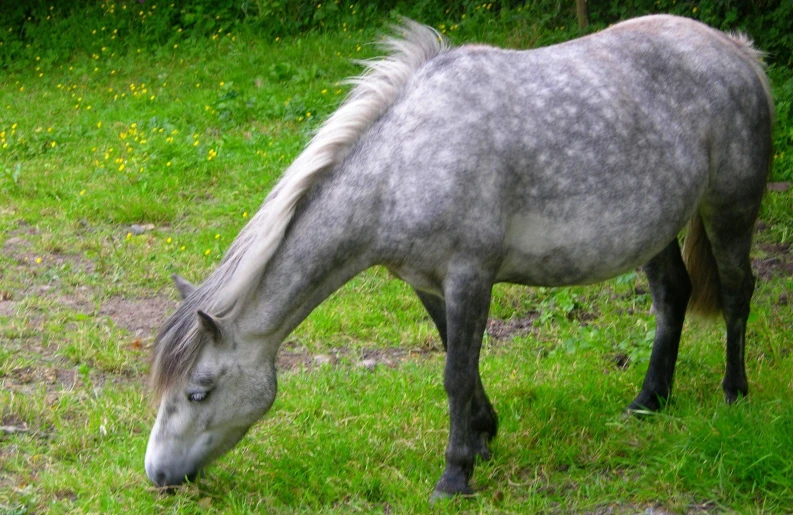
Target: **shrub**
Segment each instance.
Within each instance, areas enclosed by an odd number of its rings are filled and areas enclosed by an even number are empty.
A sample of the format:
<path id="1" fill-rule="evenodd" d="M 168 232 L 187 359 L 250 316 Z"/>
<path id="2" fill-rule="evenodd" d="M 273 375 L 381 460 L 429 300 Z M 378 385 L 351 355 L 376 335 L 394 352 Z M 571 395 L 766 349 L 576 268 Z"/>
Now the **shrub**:
<path id="1" fill-rule="evenodd" d="M 498 23 L 502 26 L 539 23 L 547 30 L 576 27 L 574 0 L 555 0 L 523 1 L 421 0 L 414 2 L 402 0 L 362 1 L 344 0 L 143 0 L 30 0 L 3 7 L 0 17 L 0 67 L 6 67 L 17 61 L 36 57 L 51 61 L 64 58 L 76 52 L 95 54 L 100 49 L 117 52 L 137 48 L 178 44 L 181 40 L 216 36 L 244 26 L 265 36 L 282 37 L 318 30 L 353 30 L 380 26 L 398 13 L 436 26 L 453 27 L 458 30 L 481 30 L 481 25 Z M 786 66 L 793 66 L 793 3 L 789 0 L 712 0 L 696 1 L 674 0 L 589 0 L 589 11 L 593 30 L 629 17 L 656 12 L 664 12 L 691 17 L 725 30 L 742 30 L 754 38 L 758 46 L 768 52 L 770 62 Z M 101 32 L 111 34 L 110 41 L 94 37 Z"/>

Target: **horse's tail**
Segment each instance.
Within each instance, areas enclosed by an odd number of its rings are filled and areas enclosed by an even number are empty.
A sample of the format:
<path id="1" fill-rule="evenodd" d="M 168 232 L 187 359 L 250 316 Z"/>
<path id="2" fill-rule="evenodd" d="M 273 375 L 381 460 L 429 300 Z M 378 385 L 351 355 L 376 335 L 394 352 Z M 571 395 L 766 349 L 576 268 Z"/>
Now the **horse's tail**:
<path id="1" fill-rule="evenodd" d="M 722 309 L 720 297 L 720 282 L 716 262 L 712 250 L 711 244 L 707 236 L 701 216 L 697 212 L 690 220 L 688 224 L 682 253 L 686 268 L 689 274 L 692 285 L 692 291 L 688 306 L 688 311 L 701 316 L 710 317 L 718 315 Z"/>

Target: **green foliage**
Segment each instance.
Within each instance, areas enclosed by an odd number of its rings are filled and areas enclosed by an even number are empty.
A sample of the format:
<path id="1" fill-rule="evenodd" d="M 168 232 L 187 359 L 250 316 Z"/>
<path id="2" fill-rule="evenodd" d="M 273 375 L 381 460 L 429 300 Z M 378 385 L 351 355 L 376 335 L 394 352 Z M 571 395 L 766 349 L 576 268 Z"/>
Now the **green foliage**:
<path id="1" fill-rule="evenodd" d="M 774 163 L 772 175 L 772 179 L 776 180 L 793 181 L 793 69 L 774 66 L 769 69 L 770 78 L 775 87 L 773 91 L 777 118 L 774 140 Z"/>
<path id="2" fill-rule="evenodd" d="M 549 28 L 576 33 L 575 2 L 571 0 L 542 0 L 534 2 L 507 0 L 491 2 L 467 0 L 457 0 L 408 2 L 404 0 L 365 1 L 337 0 L 308 2 L 299 0 L 71 0 L 33 0 L 5 7 L 0 14 L 0 67 L 11 65 L 21 59 L 53 63 L 80 51 L 103 59 L 106 55 L 146 48 L 163 50 L 196 39 L 230 37 L 241 30 L 250 31 L 266 38 L 281 38 L 311 31 L 337 30 L 350 31 L 382 26 L 385 21 L 403 15 L 437 26 L 444 32 L 477 33 L 494 24 L 529 22 Z M 691 17 L 721 29 L 745 31 L 755 39 L 759 47 L 768 52 L 770 61 L 785 66 L 793 65 L 793 3 L 788 0 L 765 0 L 761 2 L 747 2 L 736 0 L 632 0 L 628 2 L 613 0 L 590 0 L 589 17 L 594 30 L 633 16 L 661 12 Z"/>
<path id="3" fill-rule="evenodd" d="M 11 183 L 12 186 L 18 188 L 19 184 L 19 179 L 21 171 L 21 164 L 17 163 L 12 169 L 5 165 L 4 164 L 2 170 L 2 174 L 6 181 Z"/>

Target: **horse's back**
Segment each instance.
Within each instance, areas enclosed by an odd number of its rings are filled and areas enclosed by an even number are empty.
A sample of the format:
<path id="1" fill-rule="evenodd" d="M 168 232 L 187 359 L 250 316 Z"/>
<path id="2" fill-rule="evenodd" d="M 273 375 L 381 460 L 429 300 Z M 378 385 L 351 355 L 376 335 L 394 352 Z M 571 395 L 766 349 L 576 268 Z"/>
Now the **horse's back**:
<path id="1" fill-rule="evenodd" d="M 527 51 L 504 50 L 479 45 L 452 49 L 427 63 L 410 82 L 402 98 L 384 116 L 369 140 L 369 167 L 386 176 L 389 235 L 416 241 L 426 240 L 438 248 L 437 258 L 460 249 L 478 249 L 489 262 L 499 262 L 498 279 L 533 284 L 567 284 L 598 281 L 643 263 L 666 245 L 694 213 L 704 196 L 724 196 L 724 189 L 755 189 L 764 182 L 752 164 L 762 158 L 770 125 L 769 102 L 756 66 L 734 40 L 697 22 L 665 16 L 639 18 L 591 36 L 550 47 Z"/>

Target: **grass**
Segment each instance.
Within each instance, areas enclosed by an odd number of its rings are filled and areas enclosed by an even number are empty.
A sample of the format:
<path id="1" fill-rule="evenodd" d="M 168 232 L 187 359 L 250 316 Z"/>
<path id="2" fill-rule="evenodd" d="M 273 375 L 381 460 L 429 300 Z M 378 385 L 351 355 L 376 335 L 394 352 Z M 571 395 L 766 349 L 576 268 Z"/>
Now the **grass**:
<path id="1" fill-rule="evenodd" d="M 442 382 L 443 354 L 431 323 L 408 288 L 379 268 L 362 274 L 324 303 L 290 338 L 286 349 L 298 359 L 280 374 L 280 394 L 273 409 L 231 453 L 209 468 L 203 480 L 166 497 L 151 488 L 143 470 L 143 454 L 154 414 L 145 386 L 152 331 L 177 303 L 168 275 L 176 271 L 197 282 L 207 274 L 317 125 L 344 97 L 339 80 L 356 72 L 348 59 L 372 56 L 375 31 L 319 34 L 269 41 L 245 32 L 180 46 L 114 55 L 76 56 L 65 62 L 19 64 L 0 77 L 0 424 L 22 432 L 0 434 L 0 513 L 63 512 L 289 512 L 294 511 L 483 512 L 636 512 L 658 507 L 674 512 L 784 512 L 793 507 L 793 373 L 787 339 L 791 317 L 791 239 L 793 190 L 767 194 L 755 258 L 761 274 L 748 333 L 747 357 L 751 396 L 730 408 L 723 403 L 719 384 L 723 370 L 723 326 L 690 320 L 684 331 L 674 399 L 663 413 L 642 419 L 624 417 L 621 410 L 637 393 L 646 367 L 653 330 L 646 280 L 632 273 L 605 284 L 585 288 L 551 289 L 499 285 L 490 315 L 510 329 L 505 338 L 486 337 L 481 374 L 502 421 L 492 460 L 476 467 L 476 496 L 430 505 L 427 498 L 441 471 L 448 424 Z M 495 20 L 476 40 L 520 45 L 543 30 L 499 26 Z M 356 365 L 369 354 L 385 357 L 373 372 Z M 338 354 L 332 366 L 313 366 L 316 354 Z M 793 73 L 776 68 L 775 86 L 782 89 Z"/>

